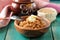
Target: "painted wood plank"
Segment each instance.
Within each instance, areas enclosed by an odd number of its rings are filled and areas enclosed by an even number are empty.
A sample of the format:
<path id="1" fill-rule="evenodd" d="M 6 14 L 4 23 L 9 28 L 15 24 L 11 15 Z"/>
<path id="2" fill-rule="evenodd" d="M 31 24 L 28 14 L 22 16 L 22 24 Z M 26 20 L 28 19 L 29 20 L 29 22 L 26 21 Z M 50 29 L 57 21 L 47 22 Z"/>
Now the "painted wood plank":
<path id="1" fill-rule="evenodd" d="M 40 38 L 34 39 L 24 37 L 18 32 L 16 30 L 14 26 L 13 21 L 12 21 L 9 26 L 10 26 L 8 30 L 8 32 L 6 36 L 6 39 L 4 40 L 38 40 L 36 39 L 41 40 L 54 40 L 52 39 L 51 28 L 50 28 L 48 32 Z"/>
<path id="2" fill-rule="evenodd" d="M 54 39 L 55 40 L 60 40 L 60 15 L 58 15 L 56 21 L 52 23 L 52 28 Z"/>
<path id="3" fill-rule="evenodd" d="M 29 40 L 29 38 L 26 38 L 22 36 L 19 32 L 17 32 L 14 26 L 14 21 L 11 21 L 10 25 L 9 26 L 8 32 L 6 36 L 6 39 L 4 40 Z"/>
<path id="4" fill-rule="evenodd" d="M 60 4 L 60 1 L 50 1 L 51 3 Z"/>
<path id="5" fill-rule="evenodd" d="M 42 37 L 36 38 L 31 38 L 31 40 L 53 40 L 52 36 L 51 27 L 51 25 L 47 33 L 45 33 Z"/>
<path id="6" fill-rule="evenodd" d="M 60 4 L 60 1 L 50 1 L 53 3 Z"/>
<path id="7" fill-rule="evenodd" d="M 0 40 L 4 40 L 5 38 L 5 36 L 7 32 L 9 26 L 4 27 L 6 28 L 1 28 L 0 31 Z"/>
<path id="8" fill-rule="evenodd" d="M 60 0 L 49 0 L 52 1 L 60 1 Z"/>

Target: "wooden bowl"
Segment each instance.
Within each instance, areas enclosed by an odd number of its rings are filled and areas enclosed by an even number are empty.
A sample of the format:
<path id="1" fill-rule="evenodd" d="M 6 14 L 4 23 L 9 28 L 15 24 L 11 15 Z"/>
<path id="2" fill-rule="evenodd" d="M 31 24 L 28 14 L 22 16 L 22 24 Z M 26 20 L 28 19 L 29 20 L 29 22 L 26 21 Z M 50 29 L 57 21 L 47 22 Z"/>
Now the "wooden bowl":
<path id="1" fill-rule="evenodd" d="M 29 37 L 38 37 L 42 35 L 48 31 L 50 24 L 50 23 L 47 19 L 43 18 L 43 19 L 46 23 L 46 26 L 42 28 L 38 29 L 25 29 L 21 27 L 17 24 L 19 24 L 19 21 L 17 20 L 15 20 L 14 24 L 17 31 L 24 35 L 24 36 Z M 26 17 L 21 17 L 24 18 Z M 41 17 L 40 16 L 40 18 L 41 18 Z"/>

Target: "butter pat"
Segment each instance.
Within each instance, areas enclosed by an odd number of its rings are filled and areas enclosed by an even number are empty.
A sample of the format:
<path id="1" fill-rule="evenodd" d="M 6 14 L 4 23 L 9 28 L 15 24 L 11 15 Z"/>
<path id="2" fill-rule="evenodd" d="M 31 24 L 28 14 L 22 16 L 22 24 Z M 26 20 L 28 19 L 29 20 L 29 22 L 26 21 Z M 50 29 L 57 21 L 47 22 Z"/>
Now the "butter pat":
<path id="1" fill-rule="evenodd" d="M 30 16 L 26 19 L 30 22 L 35 22 L 37 16 L 33 15 Z"/>

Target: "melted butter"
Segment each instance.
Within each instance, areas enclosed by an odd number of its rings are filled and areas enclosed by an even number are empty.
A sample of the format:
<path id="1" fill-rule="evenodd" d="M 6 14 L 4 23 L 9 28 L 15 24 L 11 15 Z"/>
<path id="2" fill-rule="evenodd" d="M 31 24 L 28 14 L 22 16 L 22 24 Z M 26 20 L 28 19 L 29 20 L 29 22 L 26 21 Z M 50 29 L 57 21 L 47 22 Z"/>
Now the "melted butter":
<path id="1" fill-rule="evenodd" d="M 37 16 L 33 15 L 32 15 L 28 17 L 28 21 L 31 22 L 35 22 Z"/>

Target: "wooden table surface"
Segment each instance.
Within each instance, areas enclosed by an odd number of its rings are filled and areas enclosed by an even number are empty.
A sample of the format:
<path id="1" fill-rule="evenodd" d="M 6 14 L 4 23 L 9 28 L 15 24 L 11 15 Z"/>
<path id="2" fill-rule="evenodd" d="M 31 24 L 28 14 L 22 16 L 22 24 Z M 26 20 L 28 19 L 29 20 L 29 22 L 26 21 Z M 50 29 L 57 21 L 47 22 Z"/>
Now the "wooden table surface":
<path id="1" fill-rule="evenodd" d="M 45 33 L 42 37 L 36 38 L 32 39 L 34 38 L 28 38 L 24 37 L 18 32 L 16 30 L 14 26 L 14 21 L 12 21 L 8 24 L 10 25 L 8 25 L 4 28 L 0 29 L 0 40 L 60 40 L 60 15 L 58 15 L 56 20 L 52 23 L 47 33 Z M 57 2 L 56 2 L 54 3 L 59 3 Z"/>

